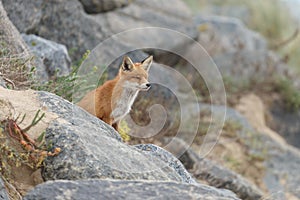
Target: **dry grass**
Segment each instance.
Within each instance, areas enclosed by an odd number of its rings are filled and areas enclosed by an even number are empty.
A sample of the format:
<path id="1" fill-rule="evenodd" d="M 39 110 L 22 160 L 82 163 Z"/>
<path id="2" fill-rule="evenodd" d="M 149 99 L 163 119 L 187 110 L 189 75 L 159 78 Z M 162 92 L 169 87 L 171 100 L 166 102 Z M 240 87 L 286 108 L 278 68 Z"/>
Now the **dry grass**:
<path id="1" fill-rule="evenodd" d="M 29 71 L 29 66 L 31 66 L 32 59 L 33 59 L 32 55 L 25 51 L 26 52 L 18 53 L 19 52 L 15 49 L 14 42 L 14 38 L 4 37 L 6 38 L 0 38 L 0 77 L 3 78 L 6 84 L 9 88 L 16 89 L 28 88 L 30 86 L 31 82 L 30 80 L 31 74 Z"/>

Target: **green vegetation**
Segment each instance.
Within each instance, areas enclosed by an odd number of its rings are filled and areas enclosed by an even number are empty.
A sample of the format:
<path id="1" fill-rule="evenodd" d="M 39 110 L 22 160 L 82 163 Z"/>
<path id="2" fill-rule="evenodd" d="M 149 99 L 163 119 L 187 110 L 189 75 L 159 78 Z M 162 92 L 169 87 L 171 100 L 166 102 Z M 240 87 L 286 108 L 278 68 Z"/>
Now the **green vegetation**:
<path id="1" fill-rule="evenodd" d="M 55 75 L 49 81 L 41 83 L 42 82 L 35 81 L 35 83 L 31 85 L 31 88 L 35 90 L 41 90 L 50 92 L 60 96 L 70 101 L 74 100 L 73 98 L 73 94 L 79 94 L 84 95 L 88 91 L 102 84 L 107 78 L 107 73 L 104 73 L 100 80 L 99 80 L 97 84 L 89 85 L 87 85 L 87 80 L 98 80 L 98 73 L 94 73 L 98 71 L 98 67 L 94 65 L 93 71 L 90 72 L 83 77 L 80 75 L 78 75 L 78 70 L 82 63 L 86 60 L 89 55 L 90 51 L 87 51 L 83 56 L 81 60 L 77 62 L 77 64 L 72 66 L 71 69 L 72 69 L 70 74 L 63 76 L 59 76 Z M 80 97 L 79 96 L 76 100 L 80 99 Z M 56 75 L 58 72 L 57 70 Z"/>
<path id="2" fill-rule="evenodd" d="M 233 157 L 235 156 L 225 155 L 223 159 L 224 159 L 224 161 L 228 168 L 229 168 L 235 171 L 238 171 L 241 167 L 243 161 L 240 159 Z"/>
<path id="3" fill-rule="evenodd" d="M 128 126 L 127 122 L 124 120 L 122 120 L 119 125 L 119 133 L 124 142 L 126 142 L 130 141 L 131 138 L 129 134 L 130 130 L 130 128 Z"/>
<path id="4" fill-rule="evenodd" d="M 265 145 L 264 141 L 265 141 L 264 137 L 260 133 L 250 131 L 246 132 L 246 137 L 239 140 L 247 148 L 248 148 L 247 152 L 247 156 L 250 161 L 263 161 L 267 159 L 268 157 L 268 150 L 269 152 L 268 146 Z"/>
<path id="5" fill-rule="evenodd" d="M 51 144 L 47 143 L 45 140 L 45 132 L 42 132 L 38 138 L 34 140 L 29 136 L 27 132 L 41 121 L 45 115 L 45 113 L 40 113 L 40 110 L 38 110 L 30 124 L 26 128 L 22 128 L 19 126 L 24 120 L 26 117 L 25 113 L 21 120 L 19 115 L 16 119 L 7 118 L 1 121 L 0 122 L 0 173 L 3 180 L 6 186 L 9 186 L 9 189 L 13 188 L 13 190 L 8 190 L 9 192 L 10 199 L 22 199 L 20 194 L 22 193 L 18 186 L 18 181 L 26 179 L 32 179 L 31 175 L 43 166 L 44 161 L 47 157 L 51 156 L 55 156 L 59 154 L 61 150 L 60 148 L 53 148 Z"/>
<path id="6" fill-rule="evenodd" d="M 283 98 L 284 104 L 289 111 L 295 111 L 300 109 L 300 91 L 299 91 L 295 88 L 290 80 L 286 79 L 279 79 L 276 84 L 275 87 L 278 91 L 281 97 Z"/>

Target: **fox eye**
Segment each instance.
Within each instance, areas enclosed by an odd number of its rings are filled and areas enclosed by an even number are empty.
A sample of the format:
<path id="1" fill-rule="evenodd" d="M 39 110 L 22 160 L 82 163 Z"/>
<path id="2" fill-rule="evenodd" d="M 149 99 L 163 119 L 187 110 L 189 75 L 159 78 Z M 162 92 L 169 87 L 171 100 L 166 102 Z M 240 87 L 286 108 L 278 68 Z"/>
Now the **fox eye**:
<path id="1" fill-rule="evenodd" d="M 135 76 L 132 78 L 139 80 L 141 80 L 141 77 L 137 76 Z"/>

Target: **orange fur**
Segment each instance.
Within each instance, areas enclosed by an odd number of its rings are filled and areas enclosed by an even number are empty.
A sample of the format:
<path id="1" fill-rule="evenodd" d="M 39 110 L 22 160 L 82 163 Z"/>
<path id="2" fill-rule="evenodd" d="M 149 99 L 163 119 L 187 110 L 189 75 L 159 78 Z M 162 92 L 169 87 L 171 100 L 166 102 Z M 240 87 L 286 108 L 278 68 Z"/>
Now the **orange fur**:
<path id="1" fill-rule="evenodd" d="M 140 63 L 133 63 L 129 57 L 124 57 L 123 61 L 120 67 L 118 75 L 112 80 L 107 81 L 101 86 L 90 92 L 85 95 L 78 105 L 90 113 L 96 116 L 108 124 L 111 125 L 118 131 L 118 125 L 120 120 L 129 112 L 133 102 L 137 95 L 140 90 L 145 90 L 149 89 L 148 76 L 148 71 L 153 59 L 152 55 Z"/>

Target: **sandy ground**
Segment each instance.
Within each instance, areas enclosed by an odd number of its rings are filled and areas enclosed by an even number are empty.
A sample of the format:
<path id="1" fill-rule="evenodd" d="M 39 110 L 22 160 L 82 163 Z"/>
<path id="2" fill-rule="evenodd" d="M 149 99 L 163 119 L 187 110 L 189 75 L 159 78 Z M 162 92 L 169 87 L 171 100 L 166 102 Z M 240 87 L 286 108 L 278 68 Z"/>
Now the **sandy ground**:
<path id="1" fill-rule="evenodd" d="M 16 119 L 20 115 L 19 121 L 25 113 L 26 115 L 24 121 L 19 125 L 22 130 L 29 125 L 30 125 L 32 121 L 38 110 L 41 110 L 40 115 L 45 112 L 45 117 L 36 125 L 31 128 L 27 133 L 32 139 L 36 139 L 40 134 L 44 132 L 48 126 L 49 122 L 50 122 L 58 117 L 55 114 L 47 111 L 46 107 L 41 104 L 33 90 L 19 91 L 10 90 L 0 87 L 0 121 L 4 120 L 8 118 L 12 119 Z M 20 195 L 24 195 L 29 190 L 39 183 L 43 182 L 40 169 L 34 170 L 27 166 L 23 165 L 18 167 L 11 165 L 11 174 L 7 177 L 3 177 L 7 190 L 9 194 L 11 199 L 20 199 Z M 21 147 L 15 139 L 9 138 L 14 141 L 7 143 L 11 145 L 11 148 L 16 149 L 22 151 Z M 20 98 L 22 99 L 20 102 Z"/>

